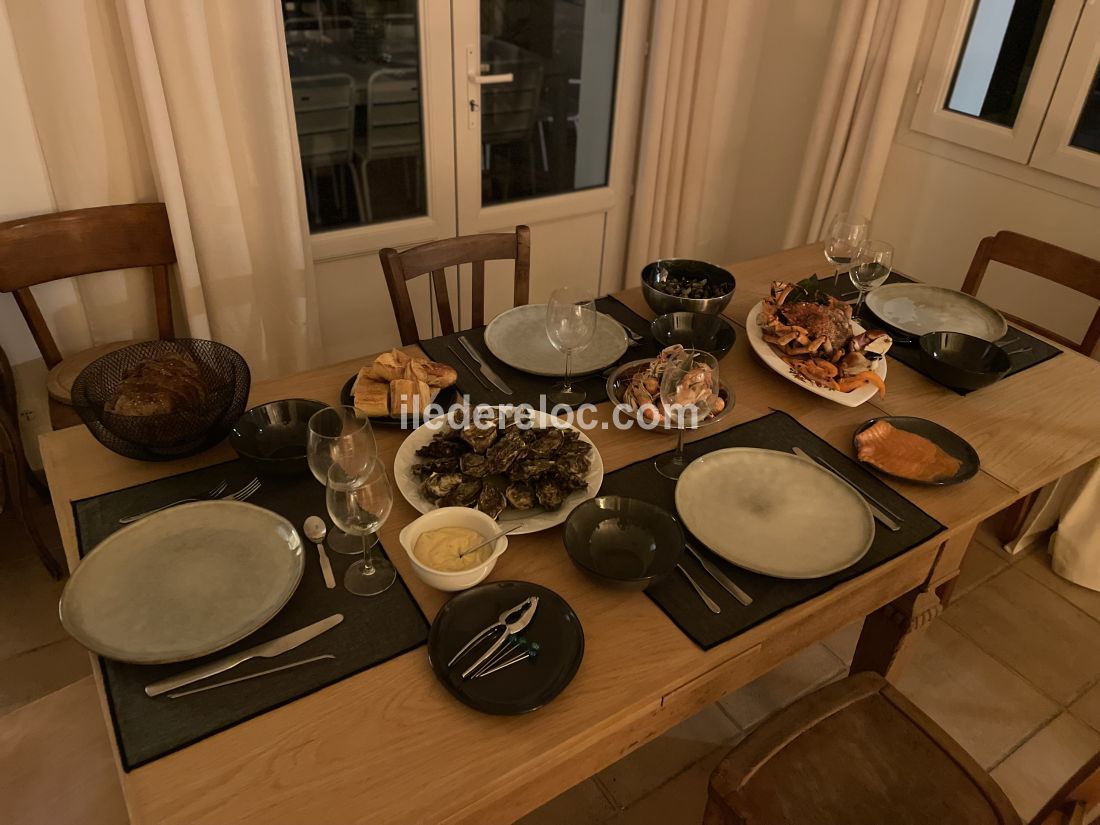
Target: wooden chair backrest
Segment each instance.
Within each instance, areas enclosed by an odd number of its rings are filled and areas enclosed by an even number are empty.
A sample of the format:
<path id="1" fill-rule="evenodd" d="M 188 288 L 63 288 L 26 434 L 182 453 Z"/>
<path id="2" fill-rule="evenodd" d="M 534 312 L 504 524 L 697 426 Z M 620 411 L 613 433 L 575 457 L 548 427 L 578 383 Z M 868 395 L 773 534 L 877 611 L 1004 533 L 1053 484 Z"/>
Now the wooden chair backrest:
<path id="1" fill-rule="evenodd" d="M 138 203 L 76 210 L 41 215 L 0 223 L 0 291 L 13 294 L 48 367 L 52 367 L 63 359 L 29 288 L 34 285 L 83 274 L 136 267 L 152 268 L 158 334 L 163 339 L 173 338 L 173 330 L 168 265 L 177 262 L 165 205 L 161 203 Z"/>
<path id="2" fill-rule="evenodd" d="M 975 296 L 991 260 L 1028 272 L 1100 300 L 1100 261 L 1043 241 L 1010 231 L 1000 231 L 996 235 L 983 238 L 978 247 L 963 284 L 962 291 Z M 1100 339 L 1100 311 L 1098 309 L 1082 341 L 1076 342 L 1025 319 L 1009 316 L 1014 321 L 1076 351 L 1090 356 Z"/>
<path id="3" fill-rule="evenodd" d="M 406 281 L 430 272 L 443 334 L 455 333 L 445 273 L 445 268 L 468 263 L 473 265 L 471 324 L 478 326 L 484 325 L 485 261 L 514 259 L 515 263 L 514 290 L 514 306 L 526 305 L 529 299 L 530 235 L 528 226 L 519 225 L 514 233 L 470 235 L 427 243 L 399 252 L 391 248 L 382 249 L 379 253 L 403 346 L 413 344 L 420 340 Z"/>

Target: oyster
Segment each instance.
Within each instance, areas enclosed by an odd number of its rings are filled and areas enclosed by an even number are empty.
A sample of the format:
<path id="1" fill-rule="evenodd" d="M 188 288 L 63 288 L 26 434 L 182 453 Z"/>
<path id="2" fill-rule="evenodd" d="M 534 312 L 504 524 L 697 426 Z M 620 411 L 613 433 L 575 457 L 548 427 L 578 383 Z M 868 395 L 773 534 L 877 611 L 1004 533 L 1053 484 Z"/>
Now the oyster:
<path id="1" fill-rule="evenodd" d="M 417 456 L 428 458 L 449 458 L 456 457 L 468 451 L 469 447 L 461 441 L 441 438 L 434 438 L 415 452 Z"/>
<path id="2" fill-rule="evenodd" d="M 491 468 L 488 472 L 495 473 L 507 473 L 516 462 L 527 454 L 528 448 L 518 430 L 513 429 L 507 431 L 497 442 L 490 446 L 486 452 L 486 457 Z"/>
<path id="3" fill-rule="evenodd" d="M 460 457 L 460 466 L 462 473 L 474 478 L 483 478 L 491 472 L 491 463 L 486 456 L 475 453 L 466 453 Z"/>
<path id="4" fill-rule="evenodd" d="M 563 430 L 558 428 L 552 428 L 543 431 L 530 445 L 529 448 L 532 455 L 540 457 L 547 457 L 556 454 L 564 444 L 565 438 Z"/>
<path id="5" fill-rule="evenodd" d="M 474 506 L 477 501 L 483 486 L 483 480 L 466 476 L 460 476 L 460 483 L 438 501 L 439 506 Z"/>
<path id="6" fill-rule="evenodd" d="M 489 447 L 497 438 L 498 430 L 495 424 L 481 425 L 472 422 L 463 429 L 461 438 L 475 453 L 484 454 Z"/>
<path id="7" fill-rule="evenodd" d="M 530 485 L 522 481 L 514 481 L 506 487 L 505 495 L 509 504 L 517 510 L 525 510 L 530 509 L 535 506 L 535 495 Z"/>
<path id="8" fill-rule="evenodd" d="M 464 480 L 464 476 L 458 473 L 436 473 L 430 474 L 423 484 L 423 492 L 432 499 L 438 499 L 446 496 L 459 487 Z"/>
<path id="9" fill-rule="evenodd" d="M 496 487 L 490 484 L 487 484 L 483 486 L 477 500 L 477 509 L 493 518 L 497 518 L 507 505 L 505 495 Z"/>
<path id="10" fill-rule="evenodd" d="M 510 476 L 513 480 L 520 481 L 530 480 L 538 476 L 543 475 L 554 470 L 556 464 L 553 460 L 542 458 L 536 459 L 526 459 L 517 464 L 513 469 Z"/>
<path id="11" fill-rule="evenodd" d="M 457 472 L 460 468 L 460 463 L 458 458 L 436 458 L 417 464 L 412 467 L 412 472 L 419 477 L 427 477 L 435 473 L 452 473 Z"/>
<path id="12" fill-rule="evenodd" d="M 570 456 L 587 456 L 591 450 L 591 445 L 584 441 L 576 438 L 574 439 L 568 439 L 557 454 L 559 458 Z"/>
<path id="13" fill-rule="evenodd" d="M 564 500 L 566 494 L 558 482 L 550 479 L 542 479 L 535 483 L 535 493 L 540 504 L 548 510 L 555 510 L 560 508 Z"/>

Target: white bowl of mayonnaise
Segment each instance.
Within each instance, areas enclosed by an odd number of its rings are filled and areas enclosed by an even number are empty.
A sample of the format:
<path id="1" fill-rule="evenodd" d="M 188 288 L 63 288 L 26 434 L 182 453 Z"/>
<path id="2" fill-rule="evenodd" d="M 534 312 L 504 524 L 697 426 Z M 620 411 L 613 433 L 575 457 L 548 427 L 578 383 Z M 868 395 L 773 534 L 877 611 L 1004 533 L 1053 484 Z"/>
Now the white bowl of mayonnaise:
<path id="1" fill-rule="evenodd" d="M 507 536 L 502 536 L 491 543 L 460 558 L 458 553 L 483 541 L 501 530 L 496 520 L 478 510 L 465 507 L 442 507 L 421 516 L 406 526 L 399 534 L 399 541 L 404 548 L 417 575 L 430 586 L 445 591 L 457 591 L 469 588 L 483 581 L 493 569 L 497 560 L 507 547 Z"/>

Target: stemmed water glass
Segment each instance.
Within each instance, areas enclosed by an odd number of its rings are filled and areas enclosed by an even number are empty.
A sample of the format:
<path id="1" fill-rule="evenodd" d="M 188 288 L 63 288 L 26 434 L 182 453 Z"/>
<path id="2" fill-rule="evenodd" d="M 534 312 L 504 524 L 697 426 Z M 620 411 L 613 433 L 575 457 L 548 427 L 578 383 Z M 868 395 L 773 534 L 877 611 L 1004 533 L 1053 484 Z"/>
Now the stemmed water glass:
<path id="1" fill-rule="evenodd" d="M 866 240 L 861 246 L 856 255 L 853 266 L 849 273 L 849 277 L 859 293 L 853 317 L 858 318 L 863 305 L 866 294 L 886 281 L 892 270 L 893 247 L 887 242 L 876 240 Z"/>
<path id="2" fill-rule="evenodd" d="M 566 360 L 563 385 L 549 394 L 548 399 L 552 402 L 574 406 L 583 402 L 587 393 L 582 389 L 573 387 L 571 380 L 571 361 L 573 353 L 587 346 L 592 339 L 596 329 L 597 317 L 594 301 L 591 294 L 574 287 L 562 287 L 554 292 L 547 303 L 546 330 L 549 340 L 555 348 L 565 354 Z"/>
<path id="3" fill-rule="evenodd" d="M 337 461 L 329 468 L 326 489 L 326 501 L 328 512 L 333 522 L 347 533 L 360 537 L 363 558 L 349 566 L 344 577 L 345 588 L 351 593 L 362 596 L 372 596 L 380 594 L 389 588 L 397 577 L 392 564 L 385 558 L 374 559 L 373 549 L 377 541 L 377 534 L 391 511 L 393 500 L 393 493 L 382 461 L 375 459 L 367 467 L 349 471 Z"/>
<path id="4" fill-rule="evenodd" d="M 654 464 L 658 472 L 667 478 L 678 479 L 685 466 L 683 451 L 685 429 L 693 429 L 699 426 L 703 420 L 713 413 L 715 405 L 719 398 L 718 361 L 712 354 L 696 350 L 685 350 L 682 354 L 669 361 L 665 367 L 661 382 L 660 395 L 663 411 L 667 421 L 678 430 L 677 446 L 674 452 L 662 454 L 655 459 Z"/>
<path id="5" fill-rule="evenodd" d="M 308 443 L 307 450 L 308 464 L 315 478 L 327 486 L 329 468 L 338 463 L 346 473 L 353 475 L 369 466 L 377 456 L 377 449 L 372 429 L 368 420 L 357 415 L 357 411 L 351 406 L 334 406 L 320 410 L 311 416 L 308 426 Z M 361 542 L 358 537 L 339 530 L 328 532 L 327 538 L 330 549 L 339 554 L 354 555 L 361 552 Z"/>
<path id="6" fill-rule="evenodd" d="M 839 276 L 841 269 L 850 264 L 858 252 L 861 245 L 867 238 L 869 231 L 869 222 L 867 218 L 854 212 L 841 212 L 834 216 L 830 223 L 824 250 L 827 261 L 837 269 L 835 275 Z"/>

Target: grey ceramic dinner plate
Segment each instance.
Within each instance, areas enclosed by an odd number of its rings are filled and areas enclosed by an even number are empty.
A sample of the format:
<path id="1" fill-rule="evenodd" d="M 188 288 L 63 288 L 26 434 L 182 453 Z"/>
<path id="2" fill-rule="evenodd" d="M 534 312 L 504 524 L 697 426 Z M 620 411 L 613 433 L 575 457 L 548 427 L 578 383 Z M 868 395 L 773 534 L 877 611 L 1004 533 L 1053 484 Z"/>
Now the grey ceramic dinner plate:
<path id="1" fill-rule="evenodd" d="M 287 520 L 272 511 L 242 502 L 216 501 L 180 505 L 148 517 L 113 533 L 83 559 L 64 589 L 59 606 L 62 625 L 80 644 L 106 657 L 122 661 L 147 664 L 183 661 L 215 652 L 247 636 L 265 624 L 285 605 L 299 584 L 304 568 L 303 548 L 297 532 Z"/>
<path id="2" fill-rule="evenodd" d="M 848 485 L 811 461 L 785 452 L 755 448 L 729 448 L 708 453 L 692 462 L 682 473 L 675 490 L 676 508 L 686 528 L 712 551 L 739 567 L 774 577 L 792 579 L 818 578 L 843 570 L 863 558 L 876 535 L 873 516 L 865 500 Z"/>
<path id="3" fill-rule="evenodd" d="M 972 296 L 958 291 L 924 284 L 899 283 L 885 285 L 871 291 L 866 298 L 866 305 L 871 312 L 889 326 L 914 337 L 935 331 L 952 331 L 965 333 L 993 342 L 1007 334 L 1008 324 L 1001 314 Z"/>
<path id="4" fill-rule="evenodd" d="M 563 376 L 565 369 L 565 355 L 554 348 L 545 330 L 546 304 L 519 306 L 501 313 L 486 327 L 484 335 L 486 346 L 495 357 L 514 368 L 536 375 L 551 376 Z M 573 353 L 571 371 L 575 376 L 599 371 L 616 362 L 626 350 L 628 345 L 626 333 L 617 321 L 602 313 L 597 313 L 597 326 L 591 342 L 583 349 Z"/>

